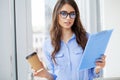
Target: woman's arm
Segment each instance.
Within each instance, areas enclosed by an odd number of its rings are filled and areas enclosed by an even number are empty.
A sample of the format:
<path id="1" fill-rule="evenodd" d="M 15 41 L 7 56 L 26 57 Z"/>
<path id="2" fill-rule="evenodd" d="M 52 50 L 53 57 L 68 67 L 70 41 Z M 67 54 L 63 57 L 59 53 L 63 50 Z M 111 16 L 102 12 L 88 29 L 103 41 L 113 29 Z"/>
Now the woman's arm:
<path id="1" fill-rule="evenodd" d="M 103 69 L 105 65 L 105 57 L 107 56 L 102 56 L 100 60 L 99 58 L 99 62 L 97 59 L 96 63 L 96 67 L 94 68 L 89 69 L 89 79 L 92 80 L 94 79 L 92 78 L 98 78 L 103 76 Z"/>
<path id="2" fill-rule="evenodd" d="M 46 39 L 48 40 L 45 40 L 43 47 L 43 52 L 45 56 L 44 59 L 44 61 L 47 67 L 47 69 L 44 68 L 43 70 L 39 72 L 35 71 L 34 74 L 34 76 L 37 76 L 47 78 L 49 80 L 56 80 L 56 76 L 57 77 L 54 73 L 54 64 L 52 60 L 52 58 L 50 52 L 50 51 L 52 47 L 50 45 L 50 40 Z M 48 71 L 49 71 L 49 72 L 48 73 Z"/>
<path id="3" fill-rule="evenodd" d="M 103 69 L 105 65 L 105 60 L 106 56 L 105 55 L 101 57 L 101 59 L 96 61 L 96 65 L 95 70 L 96 74 L 100 72 L 102 68 Z"/>
<path id="4" fill-rule="evenodd" d="M 53 76 L 45 69 L 41 69 L 41 71 L 34 71 L 33 75 L 34 73 L 34 77 L 35 76 L 43 78 L 46 78 L 48 80 L 54 80 Z"/>

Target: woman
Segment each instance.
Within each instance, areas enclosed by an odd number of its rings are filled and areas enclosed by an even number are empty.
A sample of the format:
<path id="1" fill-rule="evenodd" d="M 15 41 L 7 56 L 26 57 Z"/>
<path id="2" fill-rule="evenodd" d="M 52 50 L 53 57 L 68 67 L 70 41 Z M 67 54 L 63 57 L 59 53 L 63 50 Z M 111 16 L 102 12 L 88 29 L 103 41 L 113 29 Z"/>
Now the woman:
<path id="1" fill-rule="evenodd" d="M 88 37 L 88 35 L 84 28 L 83 27 L 82 23 L 81 25 L 79 10 L 74 0 L 58 0 L 55 6 L 52 17 L 52 23 L 50 31 L 50 38 L 46 40 L 43 48 L 44 48 L 43 52 L 44 51 L 46 58 L 46 62 L 49 72 L 49 73 L 45 70 L 42 71 L 38 73 L 35 73 L 35 76 L 45 77 L 49 79 L 50 80 L 94 80 L 92 79 L 98 77 L 102 75 L 102 69 L 105 65 L 105 56 L 101 56 L 101 58 L 102 62 L 97 62 L 96 60 L 96 66 L 99 66 L 99 68 L 95 67 L 95 68 L 88 69 L 80 71 L 79 69 L 79 65 L 81 60 L 82 55 L 86 45 Z"/>

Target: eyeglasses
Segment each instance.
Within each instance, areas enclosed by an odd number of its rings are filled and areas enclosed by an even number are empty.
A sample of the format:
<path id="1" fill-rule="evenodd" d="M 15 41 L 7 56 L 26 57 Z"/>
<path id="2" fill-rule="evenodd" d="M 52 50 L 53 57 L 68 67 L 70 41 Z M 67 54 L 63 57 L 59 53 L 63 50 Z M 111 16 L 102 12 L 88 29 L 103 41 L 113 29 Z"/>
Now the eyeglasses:
<path id="1" fill-rule="evenodd" d="M 66 11 L 60 11 L 59 15 L 60 13 L 60 15 L 63 19 L 67 18 L 68 14 L 71 19 L 75 19 L 76 15 L 75 11 L 73 11 L 69 13 Z"/>

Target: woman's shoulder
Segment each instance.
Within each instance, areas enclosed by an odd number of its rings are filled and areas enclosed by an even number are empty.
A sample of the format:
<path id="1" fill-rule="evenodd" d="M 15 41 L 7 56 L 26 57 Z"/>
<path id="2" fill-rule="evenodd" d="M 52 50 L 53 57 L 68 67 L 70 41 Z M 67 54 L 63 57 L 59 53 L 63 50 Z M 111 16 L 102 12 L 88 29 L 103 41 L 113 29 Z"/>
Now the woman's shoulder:
<path id="1" fill-rule="evenodd" d="M 44 39 L 44 43 L 49 44 L 47 43 L 51 43 L 51 41 L 50 36 L 46 36 L 45 41 Z"/>
<path id="2" fill-rule="evenodd" d="M 43 44 L 43 50 L 49 52 L 50 54 L 53 49 L 53 47 L 51 43 L 51 38 L 50 37 L 46 37 Z"/>
<path id="3" fill-rule="evenodd" d="M 50 36 L 47 36 L 44 41 L 43 46 L 47 48 L 48 46 L 48 48 L 52 47 L 51 43 L 51 39 Z"/>
<path id="4" fill-rule="evenodd" d="M 91 34 L 88 32 L 86 34 L 87 38 L 89 38 Z"/>

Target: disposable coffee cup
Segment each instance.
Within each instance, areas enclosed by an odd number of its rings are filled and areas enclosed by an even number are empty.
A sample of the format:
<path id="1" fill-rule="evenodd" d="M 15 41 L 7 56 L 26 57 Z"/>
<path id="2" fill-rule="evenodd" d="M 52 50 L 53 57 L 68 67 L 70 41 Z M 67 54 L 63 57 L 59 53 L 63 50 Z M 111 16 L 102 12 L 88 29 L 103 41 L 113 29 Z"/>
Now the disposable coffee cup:
<path id="1" fill-rule="evenodd" d="M 27 56 L 26 57 L 27 60 L 30 64 L 33 70 L 34 69 L 36 71 L 42 69 L 40 68 L 44 68 L 44 67 L 41 61 L 40 61 L 38 56 L 36 52 L 33 52 L 33 53 Z"/>

